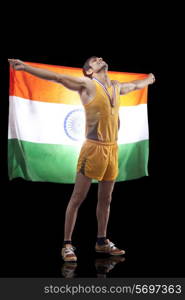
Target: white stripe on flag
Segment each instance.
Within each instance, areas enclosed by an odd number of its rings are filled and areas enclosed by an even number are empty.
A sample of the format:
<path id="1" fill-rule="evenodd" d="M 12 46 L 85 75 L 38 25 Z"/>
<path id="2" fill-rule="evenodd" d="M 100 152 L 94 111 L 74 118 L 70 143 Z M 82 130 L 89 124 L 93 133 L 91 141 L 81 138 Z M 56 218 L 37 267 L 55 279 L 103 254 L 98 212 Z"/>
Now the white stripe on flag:
<path id="1" fill-rule="evenodd" d="M 121 144 L 126 144 L 140 141 L 149 139 L 148 125 L 147 104 L 139 104 L 141 105 L 131 106 L 121 106 L 119 110 L 120 122 L 120 128 L 118 138 L 118 143 Z"/>
<path id="2" fill-rule="evenodd" d="M 78 105 L 80 106 L 44 102 L 27 100 L 16 96 L 10 96 L 9 117 L 9 126 L 8 139 L 17 139 L 36 143 L 72 145 L 76 145 L 80 146 L 83 142 L 85 137 L 84 135 L 85 129 L 85 117 L 83 105 Z M 123 144 L 136 142 L 148 139 L 148 129 L 147 106 L 146 104 L 142 104 L 135 106 L 121 106 L 119 112 L 121 124 L 118 137 L 118 143 Z"/>

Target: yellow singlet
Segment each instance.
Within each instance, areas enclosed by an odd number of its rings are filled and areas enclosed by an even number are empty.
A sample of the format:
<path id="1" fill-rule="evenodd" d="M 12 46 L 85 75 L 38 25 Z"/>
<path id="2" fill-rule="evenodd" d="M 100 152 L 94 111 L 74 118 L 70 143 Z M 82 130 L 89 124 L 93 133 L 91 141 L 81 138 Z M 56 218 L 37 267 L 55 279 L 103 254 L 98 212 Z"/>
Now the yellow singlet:
<path id="1" fill-rule="evenodd" d="M 119 87 L 115 83 L 107 89 L 111 97 L 115 96 L 114 97 L 115 106 L 112 107 L 109 98 L 101 84 L 95 80 L 94 81 L 96 88 L 96 94 L 94 98 L 88 104 L 84 105 L 85 112 L 86 118 L 86 138 L 98 141 L 107 142 L 116 142 L 118 138 L 118 117 L 120 102 Z"/>
<path id="2" fill-rule="evenodd" d="M 118 174 L 118 148 L 117 141 L 118 137 L 119 121 L 119 108 L 120 104 L 119 87 L 117 83 L 112 81 L 112 85 L 106 90 L 104 88 L 99 82 L 93 79 L 95 83 L 96 87 L 96 94 L 94 98 L 88 104 L 84 105 L 85 112 L 86 118 L 86 140 L 82 146 L 79 157 L 77 167 L 77 172 L 80 172 L 86 176 L 93 179 L 97 179 L 99 181 L 111 181 L 115 180 Z M 108 93 L 110 96 L 109 98 Z"/>

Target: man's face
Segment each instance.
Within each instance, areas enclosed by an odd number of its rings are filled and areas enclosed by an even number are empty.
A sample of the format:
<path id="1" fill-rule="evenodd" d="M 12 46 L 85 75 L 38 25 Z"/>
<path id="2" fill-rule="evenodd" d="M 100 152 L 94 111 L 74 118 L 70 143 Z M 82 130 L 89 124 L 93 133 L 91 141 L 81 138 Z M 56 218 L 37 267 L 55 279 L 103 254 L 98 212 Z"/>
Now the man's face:
<path id="1" fill-rule="evenodd" d="M 102 59 L 104 58 L 99 57 L 95 57 L 91 59 L 89 63 L 90 66 L 93 71 L 94 74 L 94 72 L 96 73 L 100 72 L 102 69 L 107 70 L 108 70 L 108 64 Z"/>

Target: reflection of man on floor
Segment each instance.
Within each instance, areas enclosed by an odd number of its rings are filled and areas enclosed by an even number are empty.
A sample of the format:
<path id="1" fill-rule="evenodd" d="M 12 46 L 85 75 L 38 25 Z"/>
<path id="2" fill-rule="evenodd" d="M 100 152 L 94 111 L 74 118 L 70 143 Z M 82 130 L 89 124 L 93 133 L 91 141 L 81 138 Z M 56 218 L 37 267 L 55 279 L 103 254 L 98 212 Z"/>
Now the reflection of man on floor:
<path id="1" fill-rule="evenodd" d="M 116 265 L 120 263 L 125 261 L 125 257 L 121 256 L 108 256 L 110 257 L 98 258 L 95 261 L 96 276 L 100 278 L 106 278 L 107 274 L 112 270 L 114 269 Z M 61 273 L 64 278 L 69 278 L 78 277 L 78 273 L 75 272 L 77 267 L 77 263 L 76 262 L 70 263 L 72 262 L 64 262 L 61 268 Z"/>
<path id="2" fill-rule="evenodd" d="M 63 85 L 67 88 L 78 92 L 85 110 L 86 118 L 86 140 L 82 146 L 78 161 L 75 186 L 66 210 L 64 240 L 63 247 L 61 253 L 64 261 L 76 261 L 77 258 L 74 252 L 75 248 L 72 245 L 72 235 L 77 217 L 78 209 L 86 197 L 93 179 L 99 180 L 98 187 L 98 200 L 96 213 L 97 217 L 98 225 L 97 242 L 95 246 L 96 252 L 107 253 L 111 255 L 121 255 L 126 252 L 117 248 L 107 237 L 107 226 L 109 217 L 111 198 L 116 178 L 118 174 L 118 146 L 117 142 L 119 125 L 119 96 L 133 91 L 137 89 L 141 89 L 153 83 L 155 79 L 153 74 L 149 74 L 147 78 L 130 82 L 125 82 L 111 81 L 108 76 L 108 65 L 102 58 L 94 56 L 86 61 L 83 67 L 83 72 L 85 76 L 80 78 L 52 72 L 44 69 L 32 67 L 19 60 L 9 59 L 9 62 L 15 70 L 21 70 L 43 79 L 53 81 Z"/>

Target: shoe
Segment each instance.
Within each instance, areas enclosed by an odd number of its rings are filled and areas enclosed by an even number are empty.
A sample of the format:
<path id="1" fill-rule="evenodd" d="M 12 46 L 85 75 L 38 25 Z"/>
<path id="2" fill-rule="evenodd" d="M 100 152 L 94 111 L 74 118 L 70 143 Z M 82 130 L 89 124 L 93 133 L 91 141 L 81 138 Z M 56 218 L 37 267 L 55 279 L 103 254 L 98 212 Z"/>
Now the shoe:
<path id="1" fill-rule="evenodd" d="M 99 245 L 96 243 L 95 247 L 95 251 L 98 253 L 103 253 L 113 255 L 124 255 L 125 253 L 125 251 L 117 248 L 114 243 L 113 243 L 108 239 L 106 239 L 104 245 Z"/>
<path id="2" fill-rule="evenodd" d="M 77 258 L 74 252 L 74 251 L 76 248 L 70 244 L 66 244 L 64 248 L 62 248 L 61 253 L 62 257 L 65 262 L 76 262 L 77 260 Z"/>

